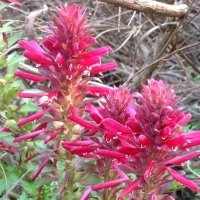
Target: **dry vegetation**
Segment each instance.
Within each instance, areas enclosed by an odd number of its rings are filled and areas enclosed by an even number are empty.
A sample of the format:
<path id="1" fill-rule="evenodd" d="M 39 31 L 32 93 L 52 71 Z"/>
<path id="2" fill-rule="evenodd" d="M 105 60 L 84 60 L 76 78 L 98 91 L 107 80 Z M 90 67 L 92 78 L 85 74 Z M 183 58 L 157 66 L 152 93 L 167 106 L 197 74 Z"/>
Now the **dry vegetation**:
<path id="1" fill-rule="evenodd" d="M 200 116 L 200 39 L 200 0 L 184 0 L 189 7 L 189 11 L 187 15 L 181 18 L 166 17 L 152 14 L 147 14 L 113 6 L 97 0 L 87 0 L 83 1 L 68 0 L 67 3 L 79 3 L 85 6 L 90 17 L 89 22 L 93 24 L 92 29 L 100 46 L 108 45 L 112 47 L 113 52 L 103 59 L 102 62 L 109 61 L 116 61 L 119 65 L 118 69 L 103 75 L 102 79 L 104 83 L 112 86 L 125 85 L 131 87 L 133 91 L 139 90 L 140 84 L 146 82 L 148 78 L 152 77 L 166 81 L 170 84 L 174 84 L 176 94 L 183 97 L 180 104 L 189 112 L 193 115 L 192 122 L 196 124 L 200 128 L 199 116 Z M 59 2 L 66 2 L 54 0 L 50 1 L 46 0 L 20 0 L 23 4 L 22 10 L 13 6 L 2 13 L 3 19 L 3 23 L 13 19 L 18 20 L 15 24 L 16 28 L 15 31 L 24 31 L 24 39 L 30 40 L 33 39 L 39 41 L 47 34 L 45 28 L 52 25 L 50 14 L 54 14 L 57 6 Z M 33 71 L 34 63 L 25 63 L 32 66 L 31 70 Z M 28 70 L 21 63 L 20 69 Z M 16 44 L 14 48 L 20 48 Z M 22 53 L 21 49 L 17 50 Z"/>
<path id="2" fill-rule="evenodd" d="M 130 86 L 134 90 L 138 90 L 141 83 L 145 83 L 148 78 L 153 77 L 158 79 L 162 79 L 175 86 L 175 90 L 177 94 L 183 97 L 181 103 L 190 112 L 193 114 L 193 121 L 197 122 L 199 118 L 199 113 L 200 69 L 200 35 L 199 31 L 200 27 L 200 14 L 199 16 L 200 2 L 197 0 L 187 0 L 186 3 L 189 7 L 189 11 L 187 15 L 181 18 L 174 18 L 142 13 L 126 9 L 113 6 L 96 0 L 81 1 L 69 0 L 68 3 L 79 3 L 85 6 L 90 16 L 89 21 L 93 25 L 92 29 L 100 45 L 110 45 L 114 51 L 101 62 L 115 60 L 119 66 L 117 70 L 108 73 L 103 76 L 104 82 L 112 86 L 123 84 Z M 26 39 L 35 39 L 39 42 L 46 34 L 45 27 L 52 25 L 50 14 L 54 14 L 59 1 L 49 1 L 45 0 L 39 1 L 26 1 L 22 0 L 23 5 L 22 9 L 14 7 L 7 9 L 3 14 L 3 21 L 8 21 L 12 19 L 20 20 L 16 24 L 17 29 L 14 31 L 23 31 Z M 47 7 L 43 7 L 44 3 Z M 17 44 L 15 47 L 18 48 Z"/>

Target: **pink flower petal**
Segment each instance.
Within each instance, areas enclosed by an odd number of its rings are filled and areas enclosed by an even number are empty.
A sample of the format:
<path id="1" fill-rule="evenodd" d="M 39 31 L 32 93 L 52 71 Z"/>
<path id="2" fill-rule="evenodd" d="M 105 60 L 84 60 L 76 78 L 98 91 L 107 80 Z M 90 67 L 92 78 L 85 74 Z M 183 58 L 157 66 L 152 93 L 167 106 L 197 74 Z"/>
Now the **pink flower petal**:
<path id="1" fill-rule="evenodd" d="M 103 96 L 109 93 L 112 89 L 108 87 L 102 87 L 87 85 L 82 85 L 82 88 L 84 88 L 91 92 L 93 95 L 98 96 Z"/>
<path id="2" fill-rule="evenodd" d="M 0 142 L 0 150 L 5 150 L 9 152 L 14 153 L 18 152 L 18 148 L 11 145 L 5 142 L 1 141 Z"/>
<path id="3" fill-rule="evenodd" d="M 101 60 L 100 57 L 96 56 L 95 57 L 87 58 L 86 58 L 78 63 L 79 64 L 85 66 L 89 66 L 87 67 L 94 65 L 101 62 L 99 61 Z"/>
<path id="4" fill-rule="evenodd" d="M 185 155 L 176 157 L 169 160 L 164 163 L 165 165 L 172 164 L 176 165 L 180 165 L 185 162 L 194 158 L 198 156 L 200 154 L 197 152 L 192 152 L 190 153 L 189 153 Z"/>
<path id="5" fill-rule="evenodd" d="M 46 144 L 50 141 L 54 139 L 60 132 L 63 127 L 64 126 L 60 126 L 60 127 L 53 131 L 50 135 L 45 138 L 44 143 Z"/>
<path id="6" fill-rule="evenodd" d="M 80 199 L 81 200 L 87 200 L 92 190 L 91 188 L 92 187 L 88 188 L 84 194 Z"/>
<path id="7" fill-rule="evenodd" d="M 198 191 L 199 189 L 197 185 L 193 182 L 183 176 L 174 170 L 170 169 L 172 168 L 167 167 L 166 168 L 172 177 L 181 184 L 182 184 L 195 191 Z"/>
<path id="8" fill-rule="evenodd" d="M 106 63 L 98 66 L 93 66 L 91 70 L 89 71 L 95 74 L 100 74 L 106 71 L 114 69 L 118 67 L 117 63 L 113 62 L 108 62 L 110 63 Z"/>
<path id="9" fill-rule="evenodd" d="M 101 149 L 97 150 L 96 154 L 107 157 L 116 159 L 119 158 L 125 158 L 125 154 L 124 154 L 117 152 L 108 150 L 104 150 Z"/>
<path id="10" fill-rule="evenodd" d="M 34 82 L 39 82 L 44 81 L 49 79 L 50 78 L 44 77 L 37 75 L 32 74 L 18 70 L 16 71 L 15 71 L 14 75 L 18 77 L 30 80 Z"/>
<path id="11" fill-rule="evenodd" d="M 82 140 L 80 141 L 66 141 L 61 144 L 63 145 L 78 146 L 86 146 L 94 144 L 94 141 L 90 140 Z"/>
<path id="12" fill-rule="evenodd" d="M 153 169 L 155 165 L 155 161 L 153 159 L 149 164 L 144 174 L 144 178 L 146 178 L 150 176 Z"/>
<path id="13" fill-rule="evenodd" d="M 42 133 L 43 132 L 47 132 L 50 130 L 47 130 L 43 129 L 45 130 L 40 130 L 32 132 L 28 134 L 23 135 L 16 138 L 15 138 L 13 142 L 20 142 L 24 140 L 31 139 L 35 138 L 36 137 Z"/>
<path id="14" fill-rule="evenodd" d="M 97 127 L 91 123 L 78 117 L 74 115 L 68 115 L 67 118 L 72 121 L 88 129 L 97 129 Z"/>
<path id="15" fill-rule="evenodd" d="M 178 136 L 170 140 L 168 140 L 164 141 L 164 145 L 165 144 L 173 149 L 175 149 L 181 145 L 185 142 L 186 142 L 186 140 L 184 136 L 183 135 L 179 135 L 181 136 Z"/>
<path id="16" fill-rule="evenodd" d="M 107 54 L 111 51 L 112 51 L 111 47 L 109 46 L 103 46 L 105 47 L 98 48 L 89 52 L 85 53 L 83 56 L 86 58 L 88 58 L 96 56 L 101 56 L 105 54 Z"/>
<path id="17" fill-rule="evenodd" d="M 122 146 L 120 148 L 119 146 L 118 152 L 123 153 L 127 155 L 134 155 L 144 150 L 137 148 L 133 148 Z"/>
<path id="18" fill-rule="evenodd" d="M 91 104 L 87 104 L 87 107 L 90 111 L 90 115 L 93 120 L 98 124 L 100 124 L 102 120 L 102 117 L 97 108 L 95 107 Z"/>
<path id="19" fill-rule="evenodd" d="M 80 155 L 81 153 L 81 155 L 87 153 L 89 153 L 94 151 L 99 147 L 97 146 L 84 146 L 82 147 L 72 148 L 70 151 L 71 153 L 78 154 Z"/>
<path id="20" fill-rule="evenodd" d="M 103 125 L 111 131 L 115 133 L 116 133 L 131 134 L 129 135 L 133 134 L 132 130 L 128 128 L 116 121 L 110 118 L 108 118 L 103 120 L 102 121 Z"/>
<path id="21" fill-rule="evenodd" d="M 125 197 L 127 195 L 132 193 L 137 187 L 141 181 L 142 181 L 143 177 L 140 177 L 138 178 L 129 186 L 119 195 L 118 200 L 122 200 L 124 196 Z"/>
<path id="22" fill-rule="evenodd" d="M 143 147 L 144 147 L 152 143 L 152 141 L 144 135 L 140 135 L 138 138 L 139 145 L 140 143 L 142 148 Z"/>
<path id="23" fill-rule="evenodd" d="M 36 113 L 30 116 L 19 121 L 17 125 L 20 126 L 21 126 L 28 123 L 38 119 L 42 117 L 44 114 L 48 112 L 48 108 L 47 110 L 43 110 Z"/>
<path id="24" fill-rule="evenodd" d="M 157 195 L 153 192 L 151 196 L 151 200 L 157 200 Z"/>
<path id="25" fill-rule="evenodd" d="M 94 185 L 91 187 L 93 191 L 94 190 L 98 190 L 106 188 L 113 188 L 122 183 L 125 181 L 127 181 L 127 178 L 121 178 L 119 179 L 114 180 L 107 182 L 101 183 Z"/>
<path id="26" fill-rule="evenodd" d="M 51 156 L 48 156 L 42 160 L 42 162 L 36 172 L 32 175 L 32 179 L 36 179 L 40 173 L 47 163 L 49 161 L 50 157 Z"/>
<path id="27" fill-rule="evenodd" d="M 23 98 L 29 98 L 40 97 L 45 96 L 49 93 L 39 92 L 41 93 L 32 93 L 20 92 L 18 95 L 18 97 Z"/>

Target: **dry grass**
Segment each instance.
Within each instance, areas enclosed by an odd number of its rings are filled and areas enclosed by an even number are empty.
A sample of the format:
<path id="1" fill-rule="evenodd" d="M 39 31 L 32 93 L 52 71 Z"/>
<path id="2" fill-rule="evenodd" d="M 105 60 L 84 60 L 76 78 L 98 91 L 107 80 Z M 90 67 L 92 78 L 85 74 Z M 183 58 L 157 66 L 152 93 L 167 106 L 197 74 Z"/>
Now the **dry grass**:
<path id="1" fill-rule="evenodd" d="M 108 45 L 112 46 L 113 52 L 108 56 L 103 58 L 102 62 L 111 61 L 116 61 L 119 65 L 117 70 L 105 74 L 102 78 L 104 82 L 111 86 L 116 86 L 124 84 L 129 86 L 134 90 L 138 90 L 138 80 L 146 81 L 148 77 L 153 77 L 157 79 L 162 79 L 170 84 L 174 84 L 176 93 L 182 97 L 180 104 L 186 108 L 188 112 L 192 113 L 194 122 L 199 120 L 200 88 L 200 83 L 196 79 L 200 74 L 200 30 L 200 1 L 196 0 L 187 0 L 186 3 L 190 7 L 188 15 L 182 19 L 170 18 L 153 15 L 148 15 L 144 13 L 139 13 L 103 3 L 97 0 L 80 1 L 70 0 L 66 3 L 80 3 L 86 7 L 86 12 L 89 13 L 89 23 L 93 24 L 92 30 L 96 36 L 99 46 Z M 12 9 L 8 9 L 2 13 L 4 21 L 8 21 L 12 19 L 20 20 L 15 23 L 16 27 L 15 31 L 24 31 L 27 26 L 25 22 L 29 13 L 38 9 L 42 9 L 45 3 L 48 7 L 48 12 L 42 16 L 38 17 L 34 23 L 34 28 L 37 34 L 35 38 L 39 42 L 46 33 L 44 29 L 48 25 L 52 25 L 50 13 L 54 14 L 59 1 L 55 0 L 54 1 L 40 0 L 35 1 L 27 0 L 21 0 L 23 6 L 21 10 L 13 6 Z M 172 37 L 159 47 L 158 52 L 154 51 L 161 40 L 161 43 L 168 27 L 178 24 L 172 31 L 175 33 L 169 35 Z M 146 71 L 151 67 L 152 62 L 155 62 L 159 60 L 150 72 Z M 24 38 L 30 37 L 25 31 Z M 157 55 L 162 51 L 162 55 Z M 163 50 L 164 44 L 167 44 Z"/>

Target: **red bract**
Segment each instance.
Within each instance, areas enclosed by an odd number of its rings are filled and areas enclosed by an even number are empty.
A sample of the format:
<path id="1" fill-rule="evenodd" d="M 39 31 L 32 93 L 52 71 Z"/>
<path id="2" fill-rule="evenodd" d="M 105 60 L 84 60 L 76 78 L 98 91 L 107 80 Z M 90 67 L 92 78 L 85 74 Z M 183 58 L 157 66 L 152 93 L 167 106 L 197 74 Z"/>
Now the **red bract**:
<path id="1" fill-rule="evenodd" d="M 111 90 L 110 87 L 99 87 L 86 84 L 92 80 L 97 82 L 98 78 L 88 77 L 91 73 L 98 74 L 117 67 L 117 63 L 111 62 L 105 64 L 101 64 L 101 57 L 111 51 L 111 47 L 107 46 L 91 50 L 90 49 L 96 42 L 92 32 L 89 30 L 90 26 L 85 25 L 88 16 L 83 14 L 84 13 L 84 9 L 75 4 L 71 5 L 66 3 L 57 8 L 58 17 L 52 16 L 55 29 L 50 27 L 46 30 L 51 34 L 43 40 L 40 46 L 37 42 L 33 40 L 29 42 L 22 40 L 17 43 L 25 49 L 24 56 L 36 63 L 39 71 L 41 75 L 32 74 L 18 70 L 14 73 L 17 77 L 29 80 L 37 88 L 41 90 L 40 92 L 20 92 L 18 97 L 25 98 L 32 98 L 37 99 L 38 105 L 42 110 L 19 121 L 17 126 L 22 126 L 27 123 L 34 122 L 40 123 L 37 129 L 28 134 L 20 136 L 14 140 L 18 142 L 29 139 L 43 139 L 45 143 L 47 143 L 53 140 L 57 140 L 56 146 L 59 147 L 59 143 L 64 140 L 70 140 L 73 136 L 71 131 L 72 129 L 72 122 L 69 121 L 70 118 L 71 108 L 79 109 L 84 106 L 84 99 L 87 94 L 93 94 L 94 96 L 105 95 Z M 69 144 L 63 143 L 64 148 L 69 149 L 73 152 L 78 154 L 89 153 L 94 150 L 99 146 L 82 147 L 82 148 L 70 146 Z M 36 178 L 46 164 L 46 157 L 44 160 L 33 178 Z M 39 83 L 45 81 L 49 81 L 50 87 L 39 84 Z M 87 128 L 92 129 L 92 126 L 95 130 L 97 128 L 93 125 L 89 123 Z M 48 124 L 48 130 L 44 128 L 43 124 Z M 58 135 L 62 133 L 62 137 Z M 79 119 L 77 116 L 75 120 Z"/>
<path id="2" fill-rule="evenodd" d="M 38 105 L 44 110 L 48 109 L 54 120 L 59 121 L 66 121 L 69 108 L 72 105 L 79 109 L 83 104 L 83 100 L 87 93 L 86 90 L 91 94 L 97 95 L 97 93 L 101 95 L 107 94 L 110 89 L 106 87 L 96 87 L 85 85 L 91 79 L 86 77 L 93 73 L 100 73 L 117 67 L 117 64 L 113 62 L 106 64 L 100 64 L 101 56 L 110 52 L 111 48 L 108 46 L 103 47 L 89 51 L 89 49 L 96 41 L 89 29 L 91 27 L 84 25 L 87 19 L 87 15 L 83 15 L 84 9 L 75 4 L 74 5 L 66 4 L 63 7 L 61 4 L 57 11 L 59 18 L 52 16 L 53 21 L 56 28 L 48 28 L 49 36 L 42 41 L 42 47 L 35 41 L 26 42 L 22 40 L 17 43 L 25 49 L 24 56 L 35 62 L 41 74 L 41 76 L 28 73 L 17 70 L 15 73 L 16 76 L 30 80 L 32 84 L 35 83 L 50 80 L 52 90 L 43 86 L 41 93 L 29 93 L 23 92 L 19 93 L 19 97 L 26 98 L 38 98 Z M 31 121 L 39 119 L 44 111 L 40 112 L 22 120 L 18 123 L 19 127 Z M 54 138 L 52 135 L 46 139 L 46 142 Z M 53 135 L 58 135 L 55 131 Z M 96 94 L 94 91 L 95 88 Z"/>
<path id="3" fill-rule="evenodd" d="M 181 133 L 182 127 L 191 118 L 191 114 L 184 114 L 180 108 L 175 107 L 179 100 L 175 95 L 172 87 L 167 88 L 167 84 L 162 82 L 152 79 L 148 81 L 148 85 L 143 85 L 141 93 L 136 93 L 130 94 L 129 90 L 125 88 L 119 88 L 109 92 L 106 96 L 99 101 L 100 108 L 96 108 L 89 103 L 87 107 L 90 113 L 91 121 L 83 121 L 74 114 L 69 118 L 84 127 L 84 133 L 83 135 L 88 136 L 100 145 L 98 139 L 93 137 L 97 131 L 101 133 L 102 140 L 101 145 L 98 150 L 93 153 L 93 157 L 107 157 L 106 166 L 110 159 L 111 163 L 117 163 L 119 171 L 122 170 L 126 173 L 134 173 L 139 177 L 131 185 L 127 185 L 119 196 L 120 199 L 127 195 L 134 198 L 139 192 L 142 197 L 146 188 L 149 190 L 144 197 L 152 198 L 163 194 L 168 188 L 172 181 L 169 177 L 170 176 L 186 186 L 196 191 L 197 187 L 196 185 L 173 170 L 166 166 L 170 164 L 176 164 L 181 165 L 185 162 L 199 155 L 197 152 L 187 153 L 184 149 L 200 144 L 198 138 L 200 131 L 188 133 Z M 88 132 L 85 132 L 88 128 L 89 123 L 98 130 L 95 131 L 91 132 L 90 128 Z M 170 198 L 167 194 L 165 198 Z M 165 174 L 168 170 L 169 175 Z"/>

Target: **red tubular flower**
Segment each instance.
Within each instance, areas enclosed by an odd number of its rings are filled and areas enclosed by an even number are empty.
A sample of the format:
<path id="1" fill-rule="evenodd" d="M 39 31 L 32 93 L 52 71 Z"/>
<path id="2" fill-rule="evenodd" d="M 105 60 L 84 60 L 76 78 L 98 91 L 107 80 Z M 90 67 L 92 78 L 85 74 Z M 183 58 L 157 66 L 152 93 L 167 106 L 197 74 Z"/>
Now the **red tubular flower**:
<path id="1" fill-rule="evenodd" d="M 37 120 L 43 116 L 43 115 L 49 111 L 48 109 L 46 110 L 39 111 L 39 112 L 28 117 L 23 119 L 18 122 L 18 126 L 21 126 L 27 123 L 31 122 L 35 120 Z"/>
<path id="2" fill-rule="evenodd" d="M 52 140 L 57 140 L 56 146 L 61 145 L 61 141 L 65 140 L 70 140 L 73 136 L 71 132 L 72 128 L 72 122 L 77 122 L 85 126 L 93 131 L 98 131 L 98 127 L 93 123 L 88 122 L 81 118 L 81 114 L 80 108 L 84 107 L 84 99 L 88 94 L 96 96 L 108 94 L 111 89 L 108 87 L 100 87 L 89 85 L 87 85 L 88 81 L 100 81 L 97 78 L 89 77 L 91 73 L 95 74 L 99 74 L 117 67 L 116 63 L 112 62 L 101 64 L 101 57 L 111 51 L 111 47 L 106 46 L 91 50 L 89 50 L 96 42 L 92 32 L 88 29 L 91 27 L 85 25 L 88 16 L 83 14 L 84 13 L 84 9 L 75 4 L 71 5 L 66 3 L 57 8 L 58 17 L 52 16 L 53 23 L 55 28 L 48 27 L 49 35 L 41 42 L 41 46 L 34 40 L 28 42 L 21 40 L 18 43 L 21 47 L 25 49 L 24 56 L 36 63 L 39 71 L 41 75 L 32 74 L 18 70 L 15 72 L 15 76 L 29 80 L 33 83 L 35 87 L 41 90 L 41 92 L 32 93 L 30 92 L 20 92 L 18 97 L 25 98 L 32 98 L 37 99 L 38 105 L 42 110 L 19 121 L 17 126 L 22 126 L 30 122 L 37 120 L 38 125 L 37 129 L 28 134 L 19 137 L 14 140 L 15 143 L 24 140 L 37 138 L 42 139 L 47 143 Z M 63 148 L 69 150 L 74 154 L 85 157 L 93 157 L 93 154 L 99 146 L 92 143 L 85 147 L 80 141 L 78 146 L 67 142 L 62 143 Z M 45 158 L 37 171 L 33 176 L 34 180 L 38 176 L 48 160 L 48 158 Z M 50 85 L 50 88 L 37 83 L 48 81 Z M 71 113 L 73 109 L 80 113 L 76 116 Z M 48 125 L 52 129 L 50 130 L 43 129 Z M 41 133 L 43 137 L 39 137 Z"/>
<path id="3" fill-rule="evenodd" d="M 18 152 L 18 148 L 11 145 L 5 142 L 1 141 L 0 142 L 0 149 L 3 150 L 13 153 L 14 153 Z"/>
<path id="4" fill-rule="evenodd" d="M 181 133 L 182 127 L 192 116 L 189 114 L 184 114 L 181 109 L 175 107 L 179 100 L 175 95 L 171 86 L 167 90 L 167 85 L 161 81 L 156 81 L 152 79 L 148 81 L 148 85 L 143 85 L 141 93 L 136 93 L 130 94 L 128 89 L 121 87 L 110 92 L 99 101 L 100 108 L 96 108 L 90 104 L 87 105 L 92 120 L 90 122 L 86 121 L 76 120 L 77 123 L 84 127 L 84 136 L 94 137 L 85 131 L 88 127 L 87 123 L 93 124 L 101 134 L 102 139 L 101 146 L 93 155 L 97 155 L 102 157 L 106 157 L 114 163 L 114 156 L 118 163 L 119 170 L 124 170 L 125 173 L 134 173 L 139 177 L 130 184 L 125 186 L 118 199 L 121 199 L 127 195 L 133 196 L 148 187 L 149 194 L 147 194 L 149 198 L 161 197 L 172 181 L 174 179 L 196 191 L 198 187 L 193 182 L 185 178 L 178 173 L 168 167 L 169 164 L 181 165 L 186 161 L 194 158 L 199 155 L 197 152 L 188 153 L 184 151 L 187 147 L 192 147 L 199 144 L 198 138 L 200 135 L 199 131 L 188 133 Z M 165 175 L 167 170 L 173 179 L 169 179 L 169 175 Z M 172 198 L 167 195 L 166 198 Z M 93 134 L 97 134 L 96 130 Z M 93 140 L 98 143 L 96 139 Z M 72 114 L 75 118 L 75 114 Z"/>
<path id="5" fill-rule="evenodd" d="M 172 168 L 167 167 L 166 168 L 173 178 L 179 182 L 179 183 L 184 185 L 188 187 L 189 188 L 190 188 L 195 191 L 198 191 L 199 189 L 197 185 L 193 182 L 186 178 L 181 175 L 174 170 L 170 169 Z"/>

